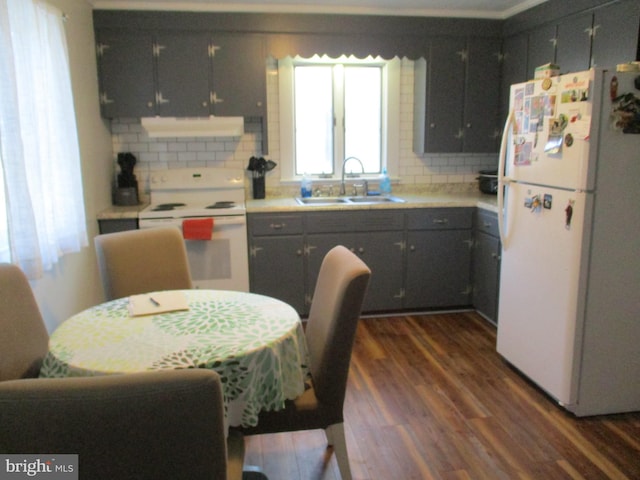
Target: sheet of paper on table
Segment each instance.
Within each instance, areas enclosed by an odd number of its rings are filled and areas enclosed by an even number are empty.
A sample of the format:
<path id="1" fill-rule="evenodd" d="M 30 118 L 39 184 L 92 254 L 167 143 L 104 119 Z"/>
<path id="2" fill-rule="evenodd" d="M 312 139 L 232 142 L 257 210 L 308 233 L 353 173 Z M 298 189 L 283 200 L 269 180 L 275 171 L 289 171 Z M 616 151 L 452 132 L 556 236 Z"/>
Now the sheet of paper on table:
<path id="1" fill-rule="evenodd" d="M 128 311 L 131 316 L 138 316 L 162 313 L 183 310 L 188 310 L 188 302 L 184 292 L 178 291 L 164 291 L 160 292 L 155 292 L 147 294 L 134 295 L 129 297 Z"/>

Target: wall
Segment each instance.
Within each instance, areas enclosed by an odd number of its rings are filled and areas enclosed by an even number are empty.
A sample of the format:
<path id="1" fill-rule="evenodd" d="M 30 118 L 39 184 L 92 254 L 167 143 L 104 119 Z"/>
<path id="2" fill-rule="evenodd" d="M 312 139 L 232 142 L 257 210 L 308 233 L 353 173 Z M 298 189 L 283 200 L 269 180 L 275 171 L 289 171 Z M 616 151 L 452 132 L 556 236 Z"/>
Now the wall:
<path id="1" fill-rule="evenodd" d="M 52 272 L 47 272 L 43 278 L 31 283 L 49 332 L 70 316 L 90 306 L 104 301 L 93 245 L 93 238 L 97 233 L 96 214 L 110 205 L 110 194 L 107 180 L 112 172 L 112 150 L 110 134 L 108 128 L 101 119 L 99 113 L 97 79 L 91 6 L 84 0 L 46 0 L 52 5 L 64 12 L 68 18 L 65 25 L 67 36 L 75 108 L 77 120 L 87 227 L 89 245 L 77 253 L 63 256 Z"/>
<path id="2" fill-rule="evenodd" d="M 114 152 L 131 151 L 138 159 L 136 171 L 141 192 L 148 192 L 148 172 L 153 169 L 183 167 L 213 167 L 246 168 L 249 158 L 254 155 L 260 155 L 261 132 L 259 123 L 245 122 L 245 134 L 240 138 L 173 138 L 165 139 L 149 138 L 142 128 L 138 119 L 114 119 L 111 125 Z M 462 189 L 477 189 L 475 180 L 480 169 L 497 167 L 497 154 L 432 154 L 419 156 L 412 152 L 413 136 L 413 62 L 404 58 L 402 62 L 401 87 L 399 180 L 401 188 L 425 190 Z M 269 150 L 269 158 L 280 164 L 279 138 L 278 83 L 275 60 L 267 63 L 267 87 Z M 277 187 L 287 187 L 280 184 L 278 167 L 267 175 L 268 195 L 278 195 Z M 288 194 L 291 189 L 284 188 Z"/>

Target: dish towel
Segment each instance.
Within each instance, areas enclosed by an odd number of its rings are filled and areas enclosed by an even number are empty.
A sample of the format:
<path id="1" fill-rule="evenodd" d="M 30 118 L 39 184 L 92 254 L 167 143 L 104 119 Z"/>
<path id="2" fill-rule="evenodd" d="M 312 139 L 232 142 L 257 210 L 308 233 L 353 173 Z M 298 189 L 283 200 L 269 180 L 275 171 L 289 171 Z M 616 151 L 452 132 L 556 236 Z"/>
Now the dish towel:
<path id="1" fill-rule="evenodd" d="M 211 240 L 214 226 L 214 222 L 213 218 L 200 218 L 198 219 L 184 219 L 182 223 L 183 236 L 185 240 Z"/>

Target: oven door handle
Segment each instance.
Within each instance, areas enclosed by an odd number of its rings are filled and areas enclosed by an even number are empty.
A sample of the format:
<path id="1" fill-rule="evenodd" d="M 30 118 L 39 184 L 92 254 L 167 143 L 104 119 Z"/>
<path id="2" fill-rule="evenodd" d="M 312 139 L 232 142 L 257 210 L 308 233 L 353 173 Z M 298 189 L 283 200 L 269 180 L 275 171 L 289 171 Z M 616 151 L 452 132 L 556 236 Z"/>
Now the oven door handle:
<path id="1" fill-rule="evenodd" d="M 214 230 L 215 230 L 216 225 L 224 226 L 231 225 L 246 225 L 246 216 L 222 216 L 220 217 L 214 217 Z"/>

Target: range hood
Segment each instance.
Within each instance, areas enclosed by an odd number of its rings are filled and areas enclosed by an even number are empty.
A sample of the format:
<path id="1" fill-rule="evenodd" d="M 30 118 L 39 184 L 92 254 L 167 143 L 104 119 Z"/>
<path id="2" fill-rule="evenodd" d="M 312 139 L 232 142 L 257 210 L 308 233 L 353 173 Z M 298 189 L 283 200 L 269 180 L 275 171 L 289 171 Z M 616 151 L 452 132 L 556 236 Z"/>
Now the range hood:
<path id="1" fill-rule="evenodd" d="M 150 137 L 236 137 L 241 136 L 244 132 L 244 117 L 224 117 L 210 116 L 208 117 L 142 117 L 141 122 L 142 126 L 147 132 Z"/>

